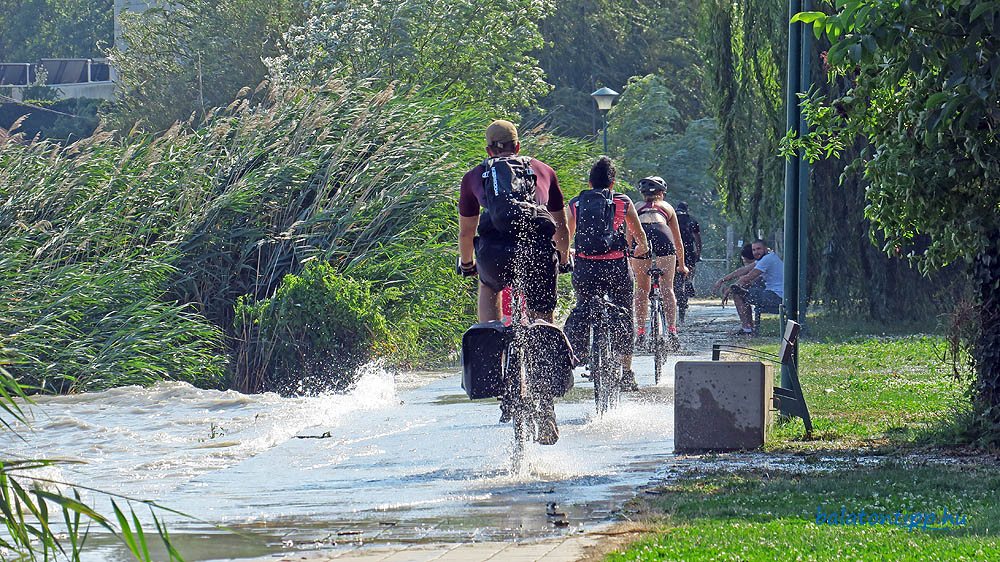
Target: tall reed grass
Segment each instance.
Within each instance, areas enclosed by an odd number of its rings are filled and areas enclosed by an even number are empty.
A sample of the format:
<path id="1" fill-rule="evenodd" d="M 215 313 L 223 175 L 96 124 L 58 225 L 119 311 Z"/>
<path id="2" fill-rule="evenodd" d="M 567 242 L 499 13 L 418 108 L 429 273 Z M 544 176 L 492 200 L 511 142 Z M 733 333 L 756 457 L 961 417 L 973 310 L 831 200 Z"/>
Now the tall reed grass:
<path id="1" fill-rule="evenodd" d="M 482 131 L 489 118 L 426 92 L 374 89 L 363 83 L 332 81 L 319 89 L 264 85 L 211 114 L 198 129 L 179 123 L 160 136 L 100 132 L 65 148 L 13 138 L 0 143 L 0 340 L 8 350 L 18 381 L 39 390 L 64 392 L 172 378 L 206 386 L 228 385 L 246 391 L 261 391 L 228 365 L 241 344 L 234 330 L 234 304 L 240 296 L 253 302 L 272 296 L 283 278 L 313 259 L 329 263 L 345 274 L 399 289 L 400 296 L 386 313 L 397 336 L 392 346 L 398 362 L 447 356 L 472 317 L 474 286 L 451 277 L 456 227 L 455 199 L 462 174 L 484 156 Z M 566 187 L 581 183 L 589 144 L 529 133 L 524 140 L 527 152 L 555 162 Z"/>

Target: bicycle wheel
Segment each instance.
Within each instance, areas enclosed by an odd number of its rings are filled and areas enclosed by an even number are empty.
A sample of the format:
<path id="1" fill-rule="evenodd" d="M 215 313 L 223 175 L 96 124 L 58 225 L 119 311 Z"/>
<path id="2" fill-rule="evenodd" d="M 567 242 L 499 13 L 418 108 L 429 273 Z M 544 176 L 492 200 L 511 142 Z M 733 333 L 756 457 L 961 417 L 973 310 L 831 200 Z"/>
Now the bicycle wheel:
<path id="1" fill-rule="evenodd" d="M 521 472 L 524 453 L 526 443 L 534 438 L 534 417 L 529 392 L 527 374 L 527 366 L 522 354 L 516 350 L 512 350 L 507 366 L 507 377 L 508 384 L 507 395 L 511 401 L 511 419 L 513 427 L 512 460 L 512 471 L 516 473 Z"/>
<path id="2" fill-rule="evenodd" d="M 600 326 L 592 323 L 592 331 L 590 361 L 590 376 L 594 389 L 594 394 L 595 404 L 598 414 L 603 413 L 602 404 L 602 384 L 604 377 L 603 372 L 606 367 L 607 358 L 604 352 Z"/>
<path id="3" fill-rule="evenodd" d="M 597 412 L 600 416 L 616 403 L 620 390 L 621 381 L 623 373 L 621 357 L 616 355 L 611 345 L 609 330 L 609 322 L 607 318 L 607 311 L 605 310 L 596 325 L 594 337 L 594 352 L 600 359 L 592 374 L 594 384 Z"/>
<path id="4" fill-rule="evenodd" d="M 650 331 L 647 337 L 652 346 L 654 358 L 654 385 L 658 385 L 659 383 L 665 357 L 663 352 L 665 345 L 663 334 L 662 303 L 658 298 L 650 299 Z"/>

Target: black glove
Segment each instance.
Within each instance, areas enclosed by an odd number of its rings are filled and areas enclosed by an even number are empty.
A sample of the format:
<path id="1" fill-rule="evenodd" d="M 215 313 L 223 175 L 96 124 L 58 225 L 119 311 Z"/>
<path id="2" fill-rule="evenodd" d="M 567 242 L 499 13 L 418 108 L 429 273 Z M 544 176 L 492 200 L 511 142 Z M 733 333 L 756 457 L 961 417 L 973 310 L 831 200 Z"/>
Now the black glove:
<path id="1" fill-rule="evenodd" d="M 568 259 L 566 263 L 562 265 L 562 254 L 560 250 L 556 250 L 558 259 L 558 274 L 563 274 L 568 273 L 573 271 L 573 265 L 572 258 Z"/>
<path id="2" fill-rule="evenodd" d="M 635 255 L 634 253 L 630 254 L 636 259 L 641 260 L 650 260 L 652 257 L 652 253 L 651 251 L 647 251 L 647 253 L 640 255 Z"/>
<path id="3" fill-rule="evenodd" d="M 465 277 L 469 277 L 476 276 L 478 273 L 476 265 L 475 260 L 464 264 L 461 260 L 461 255 L 457 259 L 456 270 L 456 274 Z"/>

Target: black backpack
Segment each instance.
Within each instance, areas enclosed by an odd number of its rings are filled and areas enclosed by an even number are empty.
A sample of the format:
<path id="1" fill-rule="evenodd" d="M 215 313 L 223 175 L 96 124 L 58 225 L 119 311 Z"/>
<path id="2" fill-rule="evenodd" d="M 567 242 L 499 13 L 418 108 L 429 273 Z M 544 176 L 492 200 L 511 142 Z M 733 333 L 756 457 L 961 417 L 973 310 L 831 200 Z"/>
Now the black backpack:
<path id="1" fill-rule="evenodd" d="M 484 199 L 483 204 L 485 217 L 480 219 L 480 234 L 491 229 L 502 234 L 523 234 L 547 223 L 553 227 L 545 232 L 550 234 L 555 231 L 552 219 L 545 207 L 538 204 L 535 197 L 537 178 L 531 167 L 531 157 L 510 156 L 487 159 L 483 165 L 485 169 L 483 175 Z"/>
<path id="2" fill-rule="evenodd" d="M 575 239 L 576 250 L 586 255 L 594 256 L 601 255 L 624 248 L 624 239 L 616 230 L 614 225 L 615 211 L 615 203 L 612 194 L 609 189 L 590 189 L 582 191 L 575 203 L 576 230 Z"/>
<path id="3" fill-rule="evenodd" d="M 688 254 L 692 257 L 695 249 L 694 226 L 695 222 L 688 213 L 680 212 L 676 213 L 678 225 L 685 253 L 685 261 L 688 261 Z"/>

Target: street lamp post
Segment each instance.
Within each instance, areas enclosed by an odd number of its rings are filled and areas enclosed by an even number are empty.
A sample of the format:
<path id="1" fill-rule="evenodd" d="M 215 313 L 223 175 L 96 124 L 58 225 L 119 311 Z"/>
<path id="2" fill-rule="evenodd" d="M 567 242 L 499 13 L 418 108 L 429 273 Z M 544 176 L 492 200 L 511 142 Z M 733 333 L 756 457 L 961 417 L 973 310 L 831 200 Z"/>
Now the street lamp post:
<path id="1" fill-rule="evenodd" d="M 599 109 L 602 113 L 602 122 L 603 136 L 604 154 L 608 155 L 607 130 L 607 122 L 606 118 L 608 110 L 610 110 L 614 99 L 619 95 L 619 93 L 607 87 L 603 87 L 591 94 L 595 100 Z"/>

